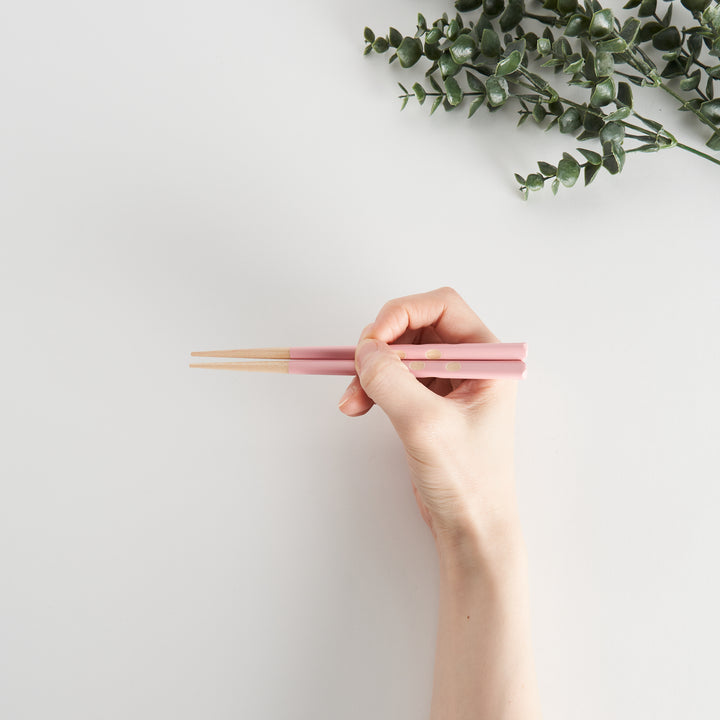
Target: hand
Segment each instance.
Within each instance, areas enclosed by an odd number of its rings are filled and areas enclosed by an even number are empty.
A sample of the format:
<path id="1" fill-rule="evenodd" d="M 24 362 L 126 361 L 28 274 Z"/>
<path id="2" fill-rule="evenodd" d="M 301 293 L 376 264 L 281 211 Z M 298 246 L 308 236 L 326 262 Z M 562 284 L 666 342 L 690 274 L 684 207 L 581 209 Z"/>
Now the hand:
<path id="1" fill-rule="evenodd" d="M 388 416 L 404 445 L 416 499 L 422 515 L 436 539 L 455 536 L 469 528 L 485 536 L 515 520 L 516 507 L 514 481 L 514 423 L 517 380 L 489 380 L 417 379 L 387 344 L 498 342 L 496 338 L 454 289 L 445 286 L 434 291 L 394 299 L 384 305 L 373 322 L 363 330 L 357 344 L 355 360 L 357 373 L 338 406 L 348 416 L 361 416 L 377 403 Z"/>

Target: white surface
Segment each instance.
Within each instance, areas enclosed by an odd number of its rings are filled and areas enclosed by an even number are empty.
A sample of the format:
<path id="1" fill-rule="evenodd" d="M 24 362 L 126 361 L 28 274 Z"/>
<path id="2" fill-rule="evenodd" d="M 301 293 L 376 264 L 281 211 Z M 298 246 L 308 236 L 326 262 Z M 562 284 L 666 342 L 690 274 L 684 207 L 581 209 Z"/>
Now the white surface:
<path id="1" fill-rule="evenodd" d="M 434 19 L 452 4 L 438 1 L 279 3 L 15 3 L 4 8 L 0 42 L 0 318 L 2 330 L 0 505 L 0 716 L 10 719 L 183 718 L 424 718 L 429 712 L 437 609 L 436 559 L 432 538 L 417 511 L 399 442 L 381 411 L 350 420 L 336 409 L 344 378 L 246 376 L 188 370 L 191 349 L 284 344 L 351 344 L 387 299 L 448 284 L 456 288 L 503 340 L 529 342 L 529 373 L 518 398 L 518 486 L 530 561 L 534 640 L 545 718 L 714 717 L 720 597 L 715 569 L 718 540 L 718 293 L 717 169 L 678 150 L 629 158 L 621 177 L 599 176 L 593 186 L 517 199 L 512 177 L 578 144 L 528 124 L 516 132 L 504 114 L 429 113 L 413 103 L 400 115 L 395 82 L 421 76 L 362 54 L 362 27 L 412 29 L 418 9 Z M 647 92 L 646 106 L 682 134 L 684 117 Z"/>

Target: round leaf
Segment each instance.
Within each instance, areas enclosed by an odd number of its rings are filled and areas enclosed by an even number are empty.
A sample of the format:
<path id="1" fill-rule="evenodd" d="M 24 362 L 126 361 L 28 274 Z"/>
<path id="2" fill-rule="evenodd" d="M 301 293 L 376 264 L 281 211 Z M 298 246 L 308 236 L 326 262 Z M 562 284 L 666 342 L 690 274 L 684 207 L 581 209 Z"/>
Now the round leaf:
<path id="1" fill-rule="evenodd" d="M 612 102 L 615 92 L 614 81 L 610 77 L 596 84 L 591 97 L 591 105 L 594 107 L 602 107 Z"/>
<path id="2" fill-rule="evenodd" d="M 564 186 L 568 187 L 572 187 L 578 179 L 580 172 L 580 167 L 576 160 L 570 155 L 565 153 L 559 163 L 557 177 Z"/>
<path id="3" fill-rule="evenodd" d="M 533 191 L 537 191 L 543 188 L 544 182 L 544 178 L 539 173 L 533 173 L 528 176 L 526 182 L 528 188 Z"/>
<path id="4" fill-rule="evenodd" d="M 418 61 L 422 54 L 422 44 L 419 39 L 405 36 L 397 49 L 398 60 L 399 60 L 401 66 L 405 68 L 413 66 Z"/>
<path id="5" fill-rule="evenodd" d="M 487 77 L 486 86 L 488 100 L 488 104 L 494 107 L 498 107 L 506 101 L 508 96 L 507 91 L 508 88 L 507 81 L 502 77 L 493 76 Z"/>
<path id="6" fill-rule="evenodd" d="M 507 57 L 501 60 L 497 65 L 495 73 L 498 76 L 504 76 L 512 73 L 516 71 L 520 65 L 522 57 L 519 51 L 515 50 Z"/>
<path id="7" fill-rule="evenodd" d="M 447 98 L 450 105 L 455 106 L 459 104 L 462 101 L 463 95 L 462 91 L 458 83 L 454 77 L 447 77 L 445 80 L 445 87 L 447 94 Z"/>
<path id="8" fill-rule="evenodd" d="M 453 61 L 449 53 L 443 53 L 438 60 L 440 70 L 443 77 L 450 77 L 456 75 L 461 70 L 461 66 Z"/>
<path id="9" fill-rule="evenodd" d="M 465 33 L 460 35 L 450 48 L 449 52 L 454 62 L 459 65 L 470 61 L 476 49 L 476 44 L 474 39 L 469 34 Z"/>
<path id="10" fill-rule="evenodd" d="M 505 6 L 504 0 L 483 0 L 483 7 L 484 15 L 490 18 L 494 17 L 500 14 L 503 10 Z"/>
<path id="11" fill-rule="evenodd" d="M 518 25 L 522 21 L 524 14 L 524 5 L 523 0 L 510 0 L 505 10 L 499 20 L 500 29 L 504 32 L 508 32 Z"/>
<path id="12" fill-rule="evenodd" d="M 578 110 L 573 107 L 570 107 L 559 117 L 559 131 L 564 134 L 572 133 L 578 129 L 581 125 L 581 119 Z"/>
<path id="13" fill-rule="evenodd" d="M 601 39 L 611 34 L 613 27 L 613 15 L 611 9 L 604 9 L 594 13 L 590 22 L 589 31 L 590 36 L 594 39 Z"/>
<path id="14" fill-rule="evenodd" d="M 497 34 L 493 29 L 485 28 L 482 33 L 480 44 L 480 51 L 484 56 L 492 58 L 499 56 L 501 51 L 501 46 L 499 38 Z"/>
<path id="15" fill-rule="evenodd" d="M 469 12 L 478 9 L 482 4 L 482 0 L 456 0 L 455 5 L 456 10 L 460 12 Z"/>
<path id="16" fill-rule="evenodd" d="M 700 105 L 700 112 L 709 120 L 714 123 L 720 121 L 720 99 L 714 99 L 703 103 Z"/>
<path id="17" fill-rule="evenodd" d="M 662 51 L 669 51 L 680 47 L 682 42 L 680 34 L 677 28 L 673 26 L 670 26 L 653 35 L 652 39 L 652 43 L 655 48 Z"/>

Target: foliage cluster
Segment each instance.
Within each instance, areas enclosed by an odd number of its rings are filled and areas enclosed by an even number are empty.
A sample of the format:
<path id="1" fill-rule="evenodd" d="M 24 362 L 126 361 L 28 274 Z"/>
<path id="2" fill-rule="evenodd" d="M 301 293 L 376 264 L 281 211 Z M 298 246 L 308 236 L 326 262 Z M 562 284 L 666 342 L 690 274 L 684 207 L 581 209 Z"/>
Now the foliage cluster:
<path id="1" fill-rule="evenodd" d="M 560 186 L 573 187 L 581 176 L 588 186 L 603 168 L 611 174 L 622 172 L 627 154 L 678 148 L 720 165 L 719 157 L 682 143 L 659 122 L 641 115 L 634 106 L 632 86 L 655 88 L 672 96 L 679 110 L 690 113 L 707 134 L 706 147 L 711 151 L 720 151 L 720 96 L 716 84 L 720 77 L 720 0 L 670 0 L 660 16 L 657 0 L 629 0 L 624 8 L 632 12 L 622 21 L 597 0 L 537 0 L 537 13 L 526 7 L 526 0 L 456 0 L 454 17 L 445 13 L 431 24 L 419 13 L 414 35 L 404 35 L 392 26 L 384 37 L 365 27 L 365 53 L 389 53 L 389 63 L 396 61 L 404 68 L 412 68 L 423 58 L 430 62 L 423 82 L 415 82 L 409 91 L 399 82 L 403 109 L 411 97 L 421 104 L 430 103 L 430 115 L 442 104 L 447 112 L 466 105 L 471 118 L 481 106 L 494 113 L 515 104 L 519 115 L 518 126 L 532 118 L 536 124 L 574 137 L 579 141 L 596 141 L 594 147 L 577 147 L 579 158 L 567 151 L 556 164 L 538 162 L 538 172 L 516 176 L 523 198 L 549 184 L 555 195 Z M 569 85 L 586 92 L 584 103 L 565 97 Z M 688 24 L 677 25 L 672 17 L 682 12 Z"/>

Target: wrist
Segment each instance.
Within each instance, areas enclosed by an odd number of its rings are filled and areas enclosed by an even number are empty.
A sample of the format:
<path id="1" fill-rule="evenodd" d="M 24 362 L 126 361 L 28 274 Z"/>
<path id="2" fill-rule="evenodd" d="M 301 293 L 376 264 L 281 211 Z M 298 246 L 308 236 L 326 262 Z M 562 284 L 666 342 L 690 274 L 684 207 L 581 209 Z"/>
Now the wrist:
<path id="1" fill-rule="evenodd" d="M 485 575 L 495 576 L 502 574 L 524 562 L 525 550 L 518 514 L 514 511 L 497 518 L 479 520 L 469 519 L 449 530 L 441 530 L 436 533 L 436 547 L 442 571 L 466 573 L 478 571 Z"/>

